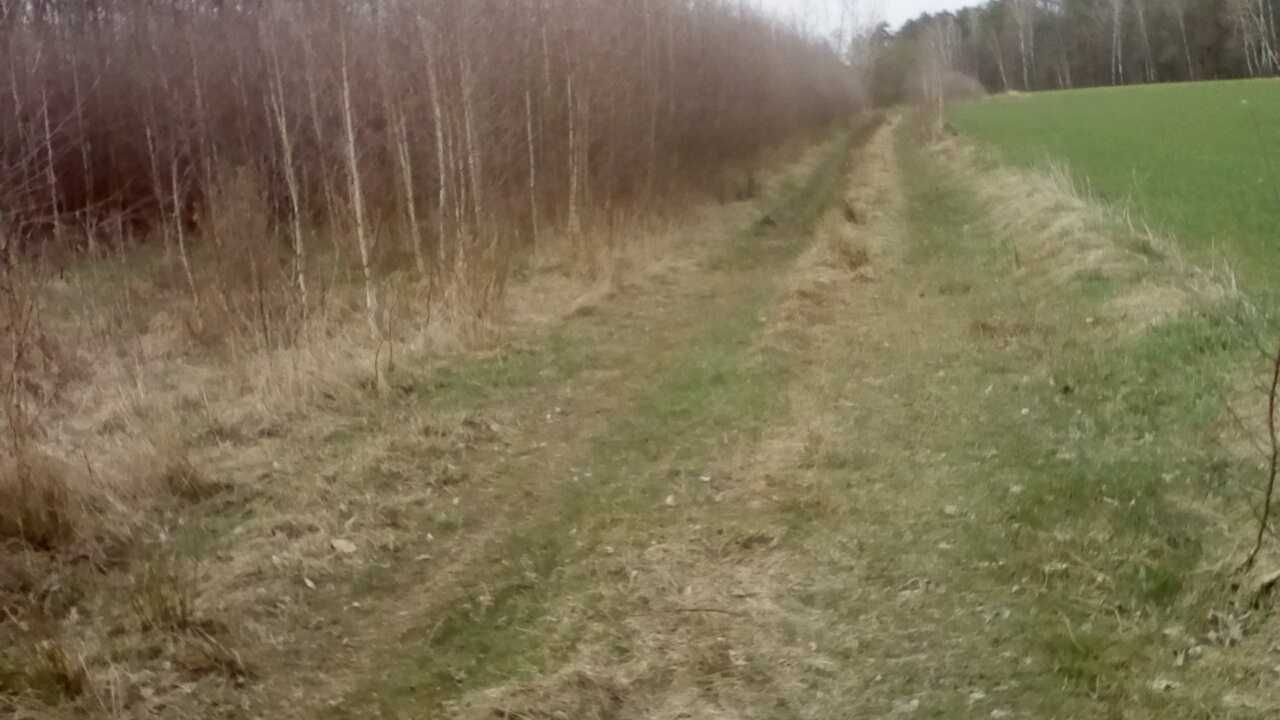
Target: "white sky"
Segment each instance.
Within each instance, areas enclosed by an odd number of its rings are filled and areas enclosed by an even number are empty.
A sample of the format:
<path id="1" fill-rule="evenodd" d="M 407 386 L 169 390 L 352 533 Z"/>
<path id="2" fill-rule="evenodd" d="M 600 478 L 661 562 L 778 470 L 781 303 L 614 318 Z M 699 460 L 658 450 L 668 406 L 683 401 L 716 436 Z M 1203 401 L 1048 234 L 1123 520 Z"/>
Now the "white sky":
<path id="1" fill-rule="evenodd" d="M 872 14 L 877 19 L 886 20 L 894 28 L 926 11 L 933 12 L 976 4 L 977 0 L 859 0 L 860 12 L 865 15 Z M 785 18 L 801 17 L 809 27 L 833 29 L 840 25 L 840 0 L 754 0 L 762 7 Z"/>

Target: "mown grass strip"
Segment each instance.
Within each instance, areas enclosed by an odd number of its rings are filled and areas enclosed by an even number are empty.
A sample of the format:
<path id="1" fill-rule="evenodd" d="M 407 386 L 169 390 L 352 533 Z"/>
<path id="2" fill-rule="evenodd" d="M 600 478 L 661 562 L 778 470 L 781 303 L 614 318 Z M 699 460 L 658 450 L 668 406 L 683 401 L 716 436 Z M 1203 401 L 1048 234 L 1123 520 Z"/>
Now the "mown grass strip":
<path id="1" fill-rule="evenodd" d="M 831 149 L 801 185 L 781 188 L 777 200 L 770 210 L 757 218 L 747 230 L 739 235 L 723 257 L 712 263 L 718 267 L 741 269 L 793 258 L 802 248 L 848 173 L 852 149 L 864 145 L 885 121 L 883 114 L 874 113 L 853 118 L 848 129 L 841 130 Z"/>
<path id="2" fill-rule="evenodd" d="M 955 297 L 955 308 L 976 322 L 996 313 L 1039 330 L 1009 347 L 971 349 L 984 372 L 966 379 L 979 420 L 970 433 L 942 438 L 940 449 L 977 461 L 956 466 L 981 501 L 978 519 L 966 536 L 965 556 L 978 558 L 986 573 L 957 580 L 981 595 L 984 588 L 1015 588 L 1016 648 L 1036 661 L 1019 680 L 1027 707 L 1056 716 L 1074 716 L 1101 709 L 1120 714 L 1139 702 L 1153 718 L 1177 708 L 1179 717 L 1188 716 L 1187 697 L 1151 690 L 1156 675 L 1191 685 L 1198 681 L 1194 669 L 1176 670 L 1167 659 L 1179 650 L 1164 633 L 1171 626 L 1197 631 L 1229 585 L 1220 572 L 1206 572 L 1208 547 L 1222 547 L 1223 539 L 1196 506 L 1222 503 L 1251 481 L 1250 470 L 1215 440 L 1233 370 L 1247 366 L 1254 326 L 1240 319 L 1236 302 L 1200 306 L 1147 332 L 1134 335 L 1091 333 L 1090 324 L 1110 298 L 1127 287 L 1118 279 L 1096 292 L 1081 292 L 1080 286 L 992 280 L 993 263 L 1001 262 L 1002 246 L 978 200 L 963 180 L 939 168 L 905 131 L 899 142 L 915 264 L 939 282 L 961 282 L 968 291 Z M 1054 301 L 1052 319 L 1031 309 Z M 1212 696 L 1200 710 L 1212 714 Z"/>
<path id="3" fill-rule="evenodd" d="M 556 608 L 588 587 L 592 580 L 574 562 L 594 552 L 601 538 L 626 526 L 653 528 L 663 522 L 654 515 L 674 469 L 702 466 L 725 442 L 759 433 L 771 417 L 783 411 L 786 366 L 754 343 L 763 325 L 762 310 L 773 297 L 776 273 L 763 266 L 796 254 L 810 236 L 813 223 L 832 200 L 847 168 L 852 134 L 835 141 L 820 166 L 799 191 L 789 193 L 771 213 L 785 220 L 770 224 L 767 234 L 772 242 L 758 243 L 760 222 L 743 232 L 732 251 L 738 273 L 716 281 L 717 292 L 703 308 L 688 308 L 706 318 L 706 324 L 687 346 L 666 357 L 658 356 L 629 412 L 612 419 L 605 431 L 591 443 L 583 474 L 573 480 L 541 479 L 566 484 L 556 515 L 513 530 L 502 549 L 503 569 L 467 602 L 428 622 L 405 638 L 406 654 L 388 663 L 384 676 L 334 713 L 353 718 L 372 705 L 391 715 L 414 708 L 435 708 L 472 689 L 543 672 L 573 649 L 575 632 L 554 626 Z M 866 130 L 855 136 L 864 142 L 872 131 Z"/>

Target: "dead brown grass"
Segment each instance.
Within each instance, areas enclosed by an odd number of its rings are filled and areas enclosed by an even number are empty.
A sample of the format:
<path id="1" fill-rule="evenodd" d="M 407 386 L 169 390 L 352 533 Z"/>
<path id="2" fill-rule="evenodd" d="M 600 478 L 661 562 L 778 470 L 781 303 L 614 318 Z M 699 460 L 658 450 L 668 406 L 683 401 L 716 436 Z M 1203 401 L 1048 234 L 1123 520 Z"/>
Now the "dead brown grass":
<path id="1" fill-rule="evenodd" d="M 1208 270 L 1186 263 L 1174 242 L 1156 235 L 1148 228 L 1134 223 L 1130 215 L 1083 195 L 1066 169 L 1055 165 L 1042 173 L 1003 165 L 980 169 L 977 161 L 980 150 L 969 141 L 955 137 L 943 139 L 935 145 L 936 154 L 952 172 L 959 174 L 985 207 L 993 233 L 1008 243 L 1007 263 L 1021 282 L 1048 283 L 1059 286 L 1078 281 L 1095 279 L 1116 284 L 1121 293 L 1109 301 L 1099 323 L 1133 335 L 1178 314 L 1194 302 L 1219 300 L 1237 293 L 1229 270 Z"/>
<path id="2" fill-rule="evenodd" d="M 75 630 L 74 657 L 91 691 L 38 696 L 14 689 L 26 707 L 49 713 L 179 711 L 198 715 L 236 695 L 238 685 L 256 677 L 257 657 L 292 658 L 292 648 L 319 642 L 316 659 L 352 651 L 325 634 L 294 642 L 280 637 L 307 633 L 316 612 L 339 616 L 350 608 L 325 606 L 328 596 L 353 597 L 350 583 L 389 557 L 427 568 L 446 527 L 472 539 L 498 520 L 479 510 L 521 502 L 519 487 L 497 497 L 489 471 L 529 448 L 512 445 L 551 408 L 495 408 L 482 414 L 439 409 L 419 400 L 434 367 L 512 352 L 567 319 L 601 311 L 636 294 L 659 298 L 672 276 L 691 277 L 699 259 L 756 213 L 757 201 L 697 204 L 685 215 L 637 224 L 600 271 L 562 261 L 557 269 L 536 269 L 509 289 L 506 308 L 481 319 L 442 311 L 428 324 L 398 314 L 422 288 L 414 281 L 383 284 L 387 337 L 378 345 L 363 330 L 359 287 L 339 277 L 313 310 L 307 332 L 277 343 L 297 310 L 288 296 L 236 304 L 219 297 L 253 298 L 251 254 L 240 254 L 237 270 L 196 276 L 202 307 L 216 307 L 228 326 L 208 329 L 218 342 L 205 342 L 166 296 L 185 283 L 176 260 L 138 255 L 163 267 L 153 274 L 102 263 L 44 283 L 43 319 L 50 335 L 68 339 L 63 354 L 43 372 L 53 378 L 62 367 L 83 369 L 40 396 L 43 428 L 27 486 L 13 473 L 0 474 L 0 539 L 31 562 L 0 563 L 0 646 L 13 642 L 0 661 L 20 667 L 35 644 L 20 627 L 44 617 L 50 639 Z M 39 576 L 46 568 L 74 596 L 50 616 Z M 229 244 L 249 241 L 254 198 L 246 189 L 238 198 L 246 225 L 219 229 Z M 760 174 L 760 187 L 771 192 L 784 177 L 804 175 L 821 149 L 784 169 Z M 218 619 L 247 615 L 255 621 L 233 633 Z M 234 276 L 250 285 L 225 289 L 213 280 Z M 449 561 L 468 568 L 466 557 L 450 542 Z M 543 263 L 554 266 L 555 241 L 549 237 Z M 355 553 L 336 550 L 335 538 L 354 544 Z M 0 709 L 11 688 L 0 686 Z"/>
<path id="3" fill-rule="evenodd" d="M 88 531 L 84 498 L 80 496 L 81 491 L 67 466 L 43 454 L 29 453 L 19 459 L 6 459 L 0 469 L 0 540 L 16 540 L 40 550 L 58 550 L 66 547 Z"/>
<path id="4" fill-rule="evenodd" d="M 69 649 L 64 639 L 28 640 L 21 653 L 28 661 L 20 668 L 7 669 L 0 665 L 0 691 L 11 697 L 25 697 L 51 704 L 82 697 L 90 690 L 90 680 L 82 658 L 75 657 Z M 0 699 L 0 708 L 5 707 Z"/>
<path id="5" fill-rule="evenodd" d="M 573 655 L 545 675 L 467 694 L 454 710 L 461 718 L 749 718 L 765 707 L 826 707 L 824 699 L 807 696 L 806 675 L 836 671 L 842 660 L 810 640 L 837 630 L 823 627 L 821 618 L 796 607 L 794 592 L 807 584 L 812 560 L 783 548 L 788 516 L 834 520 L 847 511 L 847 503 L 823 476 L 832 468 L 850 462 L 829 402 L 836 389 L 830 375 L 846 372 L 849 358 L 841 351 L 853 328 L 866 320 L 858 314 L 875 262 L 887 263 L 896 251 L 883 209 L 874 222 L 855 227 L 838 208 L 819 223 L 813 243 L 786 273 L 778 306 L 770 307 L 767 329 L 759 341 L 763 351 L 781 353 L 802 372 L 783 390 L 789 396 L 787 416 L 773 418 L 764 438 L 719 452 L 705 479 L 709 499 L 674 495 L 673 518 L 655 519 L 652 543 L 620 531 L 607 537 L 607 552 L 585 560 L 591 589 L 587 595 L 557 604 L 555 627 L 575 629 Z M 891 161 L 892 128 L 885 128 L 863 153 L 848 192 L 864 201 L 888 175 L 880 163 Z"/>
<path id="6" fill-rule="evenodd" d="M 162 553 L 144 562 L 134 576 L 130 605 L 143 630 L 153 630 L 171 632 L 180 632 L 196 629 L 198 622 L 197 605 L 199 592 L 198 577 L 191 562 L 169 554 Z"/>

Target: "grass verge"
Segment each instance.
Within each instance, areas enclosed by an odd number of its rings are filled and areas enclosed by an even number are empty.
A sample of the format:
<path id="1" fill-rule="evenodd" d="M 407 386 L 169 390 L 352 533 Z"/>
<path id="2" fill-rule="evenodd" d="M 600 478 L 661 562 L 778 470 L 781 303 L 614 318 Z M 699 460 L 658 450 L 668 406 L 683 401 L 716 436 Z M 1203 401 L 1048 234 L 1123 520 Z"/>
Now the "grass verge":
<path id="1" fill-rule="evenodd" d="M 1004 595 L 1011 606 L 1013 653 L 1027 653 L 1018 682 L 1023 707 L 1037 716 L 1208 717 L 1221 710 L 1225 697 L 1263 683 L 1265 671 L 1205 660 L 1230 644 L 1217 625 L 1237 622 L 1247 611 L 1231 593 L 1230 548 L 1243 528 L 1224 523 L 1242 488 L 1254 481 L 1253 470 L 1221 442 L 1223 409 L 1237 375 L 1251 360 L 1254 327 L 1238 298 L 1194 302 L 1189 309 L 1142 332 L 1128 332 L 1112 321 L 1115 303 L 1144 285 L 1174 282 L 1175 268 L 1136 252 L 1117 252 L 1115 261 L 1058 278 L 1051 267 L 1011 254 L 1000 230 L 1003 208 L 986 204 L 972 187 L 983 177 L 942 166 L 929 152 L 919 149 L 908 128 L 898 143 L 907 192 L 911 261 L 945 293 L 973 338 L 971 348 L 981 372 L 949 376 L 971 402 L 980 422 L 934 438 L 935 450 L 965 459 L 954 464 L 958 482 L 978 496 L 962 556 L 973 557 L 980 576 L 959 582 L 986 595 Z M 1116 224 L 1110 231 L 1120 247 L 1128 230 Z M 1262 717 L 1244 708 L 1231 717 Z"/>
<path id="2" fill-rule="evenodd" d="M 1280 221 L 1280 162 L 1267 150 L 1280 141 L 1280 95 L 1274 80 L 1166 84 L 1044 93 L 958 105 L 951 112 L 952 123 L 962 132 L 996 146 L 1006 160 L 1026 165 L 1065 161 L 1103 202 L 1125 207 L 1161 231 L 1177 236 L 1198 261 L 1218 262 L 1222 253 L 1253 286 L 1265 288 L 1280 266 L 1273 246 Z"/>

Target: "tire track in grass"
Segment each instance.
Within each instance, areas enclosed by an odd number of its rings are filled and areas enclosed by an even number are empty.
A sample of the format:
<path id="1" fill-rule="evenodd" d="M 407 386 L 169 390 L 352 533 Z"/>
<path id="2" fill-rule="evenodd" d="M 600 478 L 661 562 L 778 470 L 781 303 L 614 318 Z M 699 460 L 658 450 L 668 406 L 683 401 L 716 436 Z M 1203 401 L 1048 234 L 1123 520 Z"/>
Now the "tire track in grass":
<path id="1" fill-rule="evenodd" d="M 1221 406 L 1217 390 L 1245 347 L 1228 321 L 1231 297 L 1186 295 L 1186 310 L 1151 307 L 1152 318 L 1116 314 L 1114 301 L 1154 287 L 1184 287 L 1196 271 L 1136 252 L 1122 226 L 1099 226 L 1067 237 L 1040 231 L 1080 205 L 1073 197 L 1043 203 L 1047 185 L 1031 177 L 990 188 L 991 174 L 955 160 L 949 147 L 922 146 L 907 125 L 897 146 L 905 192 L 902 270 L 867 314 L 866 341 L 880 351 L 849 354 L 862 359 L 843 420 L 870 459 L 850 479 L 845 509 L 815 531 L 808 547 L 823 562 L 802 594 L 802 604 L 840 630 L 813 637 L 844 663 L 849 679 L 826 715 L 849 717 L 1123 717 L 1127 718 L 1268 717 L 1264 673 L 1209 646 L 1208 610 L 1230 613 L 1220 566 L 1205 550 L 1223 544 L 1220 531 L 1190 509 L 1222 506 L 1219 485 L 1230 468 L 1209 432 Z M 1008 219 L 1021 201 L 1054 206 L 1044 217 Z M 1081 292 L 1081 281 L 1107 274 L 1105 291 Z"/>
<path id="2" fill-rule="evenodd" d="M 736 228 L 804 186 L 821 159 L 832 154 L 834 139 L 812 148 L 771 178 L 765 197 L 719 209 L 674 231 L 682 240 L 661 262 L 626 277 L 587 312 L 575 312 L 547 327 L 518 327 L 519 334 L 494 353 L 440 360 L 427 367 L 405 366 L 395 376 L 390 397 L 342 398 L 333 416 L 297 432 L 306 461 L 289 456 L 278 473 L 293 482 L 272 487 L 277 498 L 250 527 L 237 527 L 225 537 L 237 543 L 219 557 L 238 558 L 246 544 L 252 545 L 230 585 L 233 592 L 252 587 L 252 599 L 230 599 L 228 607 L 253 606 L 246 624 L 266 639 L 247 656 L 262 675 L 241 694 L 245 713 L 268 717 L 315 718 L 374 684 L 390 658 L 402 654 L 411 629 L 473 599 L 484 597 L 493 580 L 514 573 L 503 540 L 512 532 L 553 516 L 564 486 L 582 464 L 589 442 L 638 391 L 638 381 L 703 327 L 706 318 L 683 309 L 708 302 L 715 288 L 703 267 L 730 244 Z M 327 540 L 337 534 L 355 540 L 360 552 L 335 557 Z"/>
<path id="3" fill-rule="evenodd" d="M 790 261 L 803 247 L 813 223 L 843 175 L 851 141 L 866 138 L 864 131 L 839 141 L 809 179 L 770 212 L 766 231 L 759 224 L 725 251 L 733 261 L 712 260 L 703 273 L 687 279 L 697 285 L 660 313 L 623 326 L 641 331 L 620 338 L 608 324 L 614 319 L 604 310 L 589 323 L 569 325 L 570 342 L 614 342 L 616 354 L 632 357 L 609 381 L 595 385 L 595 392 L 626 400 L 598 424 L 583 426 L 584 456 L 558 458 L 543 468 L 572 479 L 530 477 L 525 462 L 502 463 L 495 471 L 564 487 L 527 507 L 522 517 L 514 518 L 508 538 L 476 555 L 477 562 L 450 579 L 461 586 L 455 602 L 412 609 L 421 622 L 387 640 L 377 680 L 370 679 L 331 711 L 338 717 L 363 717 L 374 711 L 386 716 L 437 711 L 452 699 L 497 683 L 546 672 L 573 651 L 576 638 L 572 628 L 556 628 L 557 614 L 591 580 L 576 573 L 581 561 L 602 550 L 602 538 L 620 525 L 648 516 L 669 486 L 671 473 L 697 465 L 726 441 L 755 433 L 778 401 L 773 386 L 781 380 L 777 363 L 755 353 L 754 342 L 777 277 L 772 265 Z"/>

